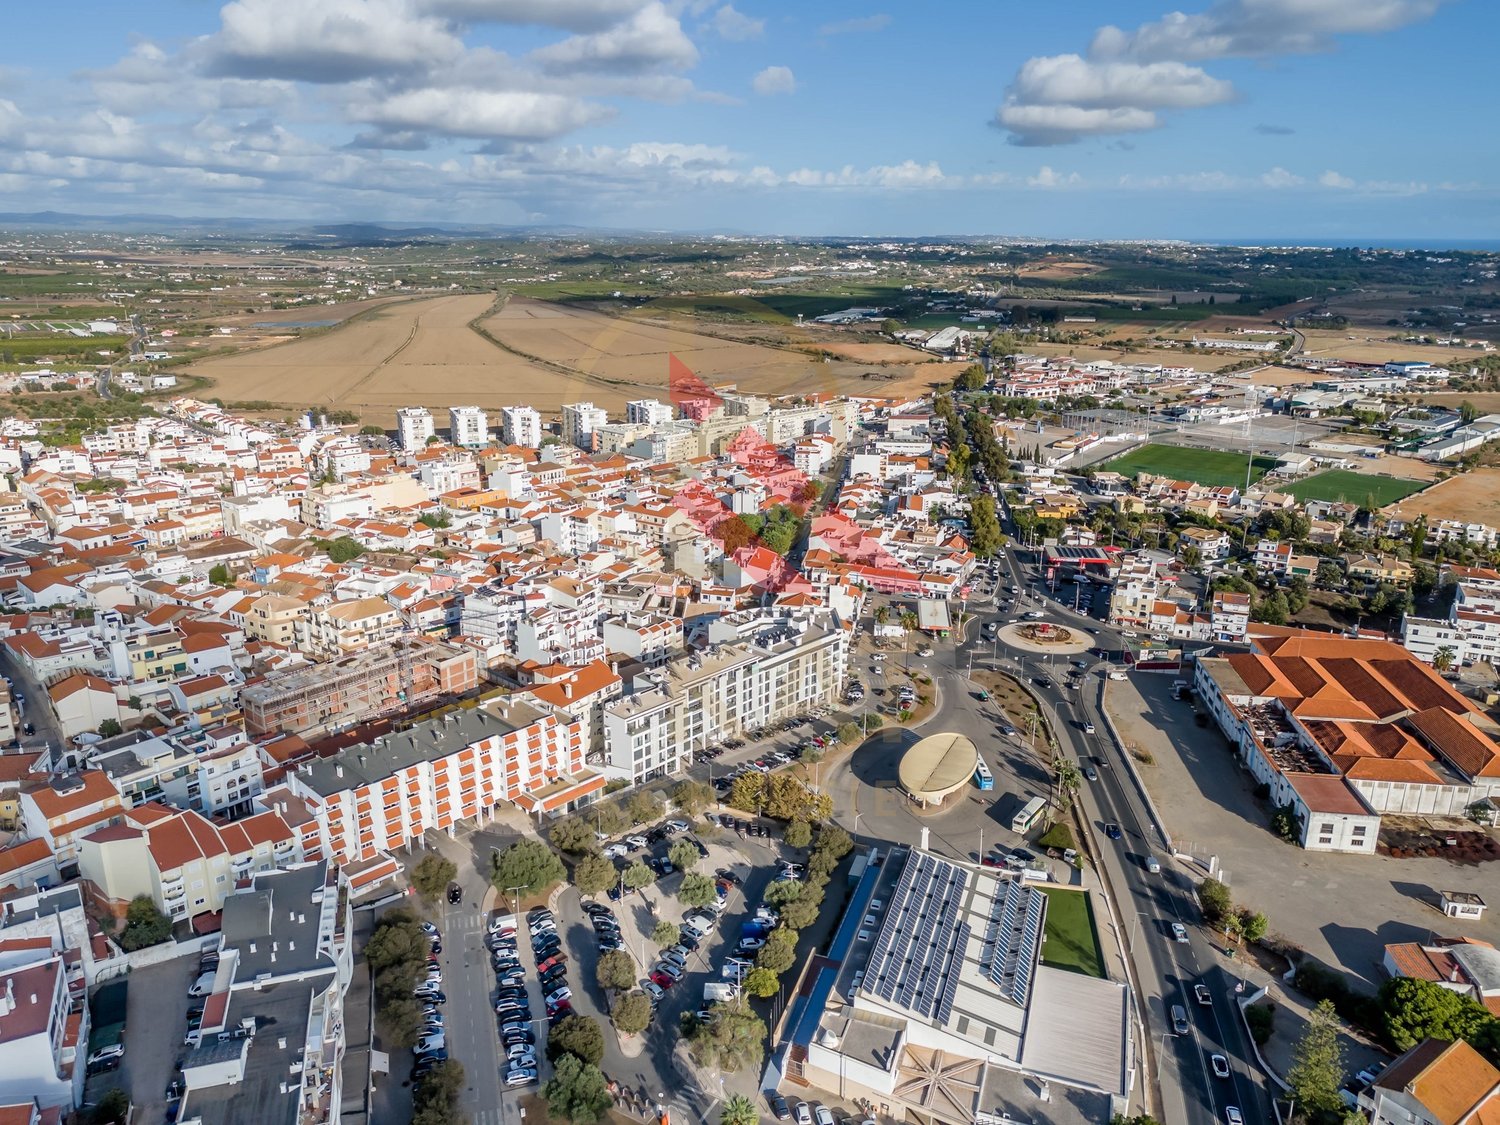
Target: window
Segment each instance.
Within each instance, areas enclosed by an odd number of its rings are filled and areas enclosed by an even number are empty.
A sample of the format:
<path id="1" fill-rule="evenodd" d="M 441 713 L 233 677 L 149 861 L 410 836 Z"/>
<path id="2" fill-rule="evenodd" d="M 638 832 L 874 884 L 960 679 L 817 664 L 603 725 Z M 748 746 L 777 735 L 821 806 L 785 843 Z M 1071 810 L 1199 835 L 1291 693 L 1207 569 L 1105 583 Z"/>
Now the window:
<path id="1" fill-rule="evenodd" d="M 1352 834 L 1357 837 L 1363 837 L 1366 833 L 1367 825 L 1355 825 L 1352 829 Z"/>
<path id="2" fill-rule="evenodd" d="M 1333 842 L 1333 836 L 1321 836 L 1319 839 L 1320 846 L 1331 846 Z"/>

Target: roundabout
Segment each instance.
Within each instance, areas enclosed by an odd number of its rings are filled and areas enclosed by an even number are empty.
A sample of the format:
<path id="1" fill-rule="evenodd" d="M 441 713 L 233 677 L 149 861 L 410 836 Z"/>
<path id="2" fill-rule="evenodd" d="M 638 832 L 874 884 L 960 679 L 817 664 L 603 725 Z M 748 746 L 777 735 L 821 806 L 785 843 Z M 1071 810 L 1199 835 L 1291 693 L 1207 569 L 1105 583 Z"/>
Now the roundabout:
<path id="1" fill-rule="evenodd" d="M 1047 654 L 1073 655 L 1087 652 L 1096 642 L 1092 635 L 1075 627 L 1064 626 L 1043 621 L 1024 621 L 1006 625 L 999 630 L 997 639 L 1007 647 L 1031 654 Z"/>

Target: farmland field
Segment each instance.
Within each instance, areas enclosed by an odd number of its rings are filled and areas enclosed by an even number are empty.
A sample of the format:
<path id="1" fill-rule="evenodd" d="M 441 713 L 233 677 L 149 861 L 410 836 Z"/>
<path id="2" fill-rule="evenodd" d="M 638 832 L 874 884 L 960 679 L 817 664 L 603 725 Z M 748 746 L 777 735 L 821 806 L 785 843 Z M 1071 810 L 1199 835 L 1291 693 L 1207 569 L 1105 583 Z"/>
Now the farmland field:
<path id="1" fill-rule="evenodd" d="M 1310 500 L 1344 501 L 1372 508 L 1380 508 L 1403 499 L 1427 486 L 1424 481 L 1357 473 L 1345 470 L 1330 470 L 1303 479 L 1283 490 L 1303 502 Z"/>
<path id="2" fill-rule="evenodd" d="M 823 359 L 805 351 L 703 335 L 648 308 L 624 317 L 515 297 L 493 314 L 491 294 L 439 296 L 380 307 L 339 326 L 276 345 L 194 363 L 189 371 L 213 380 L 215 393 L 227 400 L 258 400 L 293 406 L 320 405 L 358 412 L 364 420 L 389 424 L 400 406 L 474 404 L 491 410 L 518 403 L 531 404 L 545 415 L 557 413 L 563 404 L 587 399 L 615 411 L 634 398 L 667 396 L 668 355 L 675 355 L 709 383 L 734 385 L 747 393 L 782 394 L 822 391 L 889 395 L 924 391 L 929 383 L 952 379 L 944 365 L 924 363 L 922 353 L 902 351 L 908 363 Z M 469 326 L 479 318 L 480 332 Z"/>
<path id="3" fill-rule="evenodd" d="M 1149 444 L 1096 467 L 1100 471 L 1112 471 L 1133 477 L 1143 472 L 1211 486 L 1224 485 L 1243 485 L 1246 479 L 1247 457 L 1243 454 L 1184 447 Z M 1258 480 L 1275 465 L 1275 458 L 1256 456 L 1251 479 Z"/>

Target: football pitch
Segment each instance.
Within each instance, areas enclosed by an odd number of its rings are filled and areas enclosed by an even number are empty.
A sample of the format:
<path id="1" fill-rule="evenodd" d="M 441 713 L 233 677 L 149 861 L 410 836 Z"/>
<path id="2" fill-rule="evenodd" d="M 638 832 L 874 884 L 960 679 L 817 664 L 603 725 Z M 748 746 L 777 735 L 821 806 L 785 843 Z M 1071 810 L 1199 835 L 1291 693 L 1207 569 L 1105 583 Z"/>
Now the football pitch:
<path id="1" fill-rule="evenodd" d="M 1331 470 L 1310 476 L 1287 487 L 1285 491 L 1300 501 L 1316 500 L 1343 501 L 1374 509 L 1394 503 L 1427 487 L 1427 482 L 1409 479 L 1362 474 L 1344 470 Z"/>
<path id="2" fill-rule="evenodd" d="M 1145 473 L 1212 486 L 1227 485 L 1245 486 L 1247 459 L 1245 454 L 1154 444 L 1148 444 L 1099 466 L 1099 471 L 1114 471 L 1130 477 Z M 1258 480 L 1276 464 L 1274 457 L 1256 456 L 1251 474 L 1251 481 Z"/>

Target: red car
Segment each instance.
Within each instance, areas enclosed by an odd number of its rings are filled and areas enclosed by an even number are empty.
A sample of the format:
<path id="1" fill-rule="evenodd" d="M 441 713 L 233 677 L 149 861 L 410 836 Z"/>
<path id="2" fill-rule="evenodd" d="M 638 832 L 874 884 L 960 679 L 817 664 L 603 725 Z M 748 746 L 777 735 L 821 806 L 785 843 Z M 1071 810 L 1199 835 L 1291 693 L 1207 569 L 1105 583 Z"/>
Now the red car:
<path id="1" fill-rule="evenodd" d="M 981 861 L 982 865 L 988 867 L 1003 868 L 1005 865 L 1002 859 L 994 856 L 984 856 Z"/>
<path id="2" fill-rule="evenodd" d="M 558 953 L 546 959 L 538 965 L 538 973 L 544 973 L 552 968 L 563 964 L 567 960 L 565 955 Z"/>
<path id="3" fill-rule="evenodd" d="M 670 989 L 676 982 L 672 977 L 665 973 L 658 971 L 651 971 L 649 979 L 659 987 L 665 990 Z"/>

